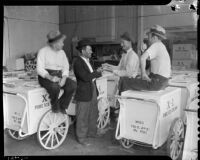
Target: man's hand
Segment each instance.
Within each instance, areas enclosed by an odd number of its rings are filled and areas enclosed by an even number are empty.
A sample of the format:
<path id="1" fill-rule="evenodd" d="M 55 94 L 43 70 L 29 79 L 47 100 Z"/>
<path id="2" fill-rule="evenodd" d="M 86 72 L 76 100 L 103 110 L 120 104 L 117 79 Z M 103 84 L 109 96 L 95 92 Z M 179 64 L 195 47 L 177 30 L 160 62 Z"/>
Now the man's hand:
<path id="1" fill-rule="evenodd" d="M 101 67 L 100 66 L 97 70 L 97 72 L 103 72 L 103 68 Z"/>
<path id="2" fill-rule="evenodd" d="M 64 86 L 66 82 L 67 76 L 63 76 L 61 80 L 60 81 L 59 85 L 61 86 L 59 87 L 63 87 Z"/>
<path id="3" fill-rule="evenodd" d="M 55 75 L 52 79 L 52 82 L 60 82 L 60 78 L 56 76 Z"/>
<path id="4" fill-rule="evenodd" d="M 149 83 L 151 80 L 147 74 L 145 73 L 142 74 L 142 79 L 145 80 L 147 80 Z"/>

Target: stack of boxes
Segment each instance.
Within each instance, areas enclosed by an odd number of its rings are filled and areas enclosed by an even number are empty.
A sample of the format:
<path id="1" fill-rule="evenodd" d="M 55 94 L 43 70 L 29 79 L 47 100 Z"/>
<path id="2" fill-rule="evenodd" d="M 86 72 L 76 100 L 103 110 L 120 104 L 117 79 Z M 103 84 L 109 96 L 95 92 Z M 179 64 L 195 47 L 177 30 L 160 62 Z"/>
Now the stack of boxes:
<path id="1" fill-rule="evenodd" d="M 173 56 L 172 65 L 174 69 L 193 69 L 197 67 L 197 53 L 196 46 L 193 44 L 174 44 L 173 47 Z"/>

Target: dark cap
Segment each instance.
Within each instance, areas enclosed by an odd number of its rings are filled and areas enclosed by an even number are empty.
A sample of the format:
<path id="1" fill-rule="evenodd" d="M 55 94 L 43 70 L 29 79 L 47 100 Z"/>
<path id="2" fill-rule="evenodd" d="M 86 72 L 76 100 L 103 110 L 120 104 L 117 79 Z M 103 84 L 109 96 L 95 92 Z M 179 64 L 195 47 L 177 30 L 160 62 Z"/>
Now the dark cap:
<path id="1" fill-rule="evenodd" d="M 134 43 L 133 39 L 129 34 L 128 32 L 124 32 L 120 37 L 122 39 L 127 40 L 125 41 L 129 41 L 133 43 Z"/>
<path id="2" fill-rule="evenodd" d="M 91 44 L 91 41 L 87 39 L 83 39 L 79 41 L 78 42 L 78 43 L 76 47 L 77 50 L 79 50 L 86 46 Z"/>

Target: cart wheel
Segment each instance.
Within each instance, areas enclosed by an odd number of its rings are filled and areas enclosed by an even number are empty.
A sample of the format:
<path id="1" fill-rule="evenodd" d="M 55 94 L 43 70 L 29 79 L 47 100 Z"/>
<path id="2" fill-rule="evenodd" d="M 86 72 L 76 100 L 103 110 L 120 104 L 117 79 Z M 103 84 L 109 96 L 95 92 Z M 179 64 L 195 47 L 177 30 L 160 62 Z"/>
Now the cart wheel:
<path id="1" fill-rule="evenodd" d="M 21 137 L 19 136 L 19 132 L 15 130 L 9 129 L 8 128 L 8 133 L 10 136 L 12 138 L 16 140 L 22 140 L 28 137 L 29 136 Z"/>
<path id="2" fill-rule="evenodd" d="M 107 99 L 105 98 L 101 98 L 98 103 L 99 115 L 98 119 L 97 120 L 97 126 L 100 130 L 101 129 L 105 128 L 108 123 L 109 123 L 110 117 L 110 107 Z"/>
<path id="3" fill-rule="evenodd" d="M 171 160 L 176 160 L 181 159 L 182 155 L 182 153 L 184 142 L 184 125 L 183 121 L 179 118 L 176 118 L 172 123 L 170 128 L 168 137 L 167 142 L 167 154 L 173 159 Z"/>
<path id="4" fill-rule="evenodd" d="M 120 138 L 120 143 L 123 147 L 128 149 L 132 147 L 133 145 L 133 144 L 130 140 L 123 138 L 121 140 Z"/>
<path id="5" fill-rule="evenodd" d="M 69 125 L 69 119 L 68 115 L 60 113 L 54 113 L 50 110 L 46 112 L 40 121 L 38 128 L 37 137 L 39 142 L 42 147 L 49 150 L 54 149 L 58 147 L 62 144 L 66 137 L 68 131 Z"/>

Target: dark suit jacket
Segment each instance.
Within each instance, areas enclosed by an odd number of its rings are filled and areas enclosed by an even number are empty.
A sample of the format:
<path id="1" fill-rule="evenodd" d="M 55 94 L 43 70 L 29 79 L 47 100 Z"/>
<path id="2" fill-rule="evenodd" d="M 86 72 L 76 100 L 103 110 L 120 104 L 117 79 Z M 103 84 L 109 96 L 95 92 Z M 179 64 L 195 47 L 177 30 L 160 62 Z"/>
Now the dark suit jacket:
<path id="1" fill-rule="evenodd" d="M 92 80 L 93 78 L 97 78 L 101 76 L 101 73 L 95 71 L 91 73 L 87 65 L 84 60 L 80 57 L 78 57 L 74 60 L 73 65 L 74 73 L 76 77 L 77 83 L 77 88 L 75 96 L 75 100 L 79 101 L 83 101 L 86 102 L 91 100 L 92 99 L 93 89 Z"/>

